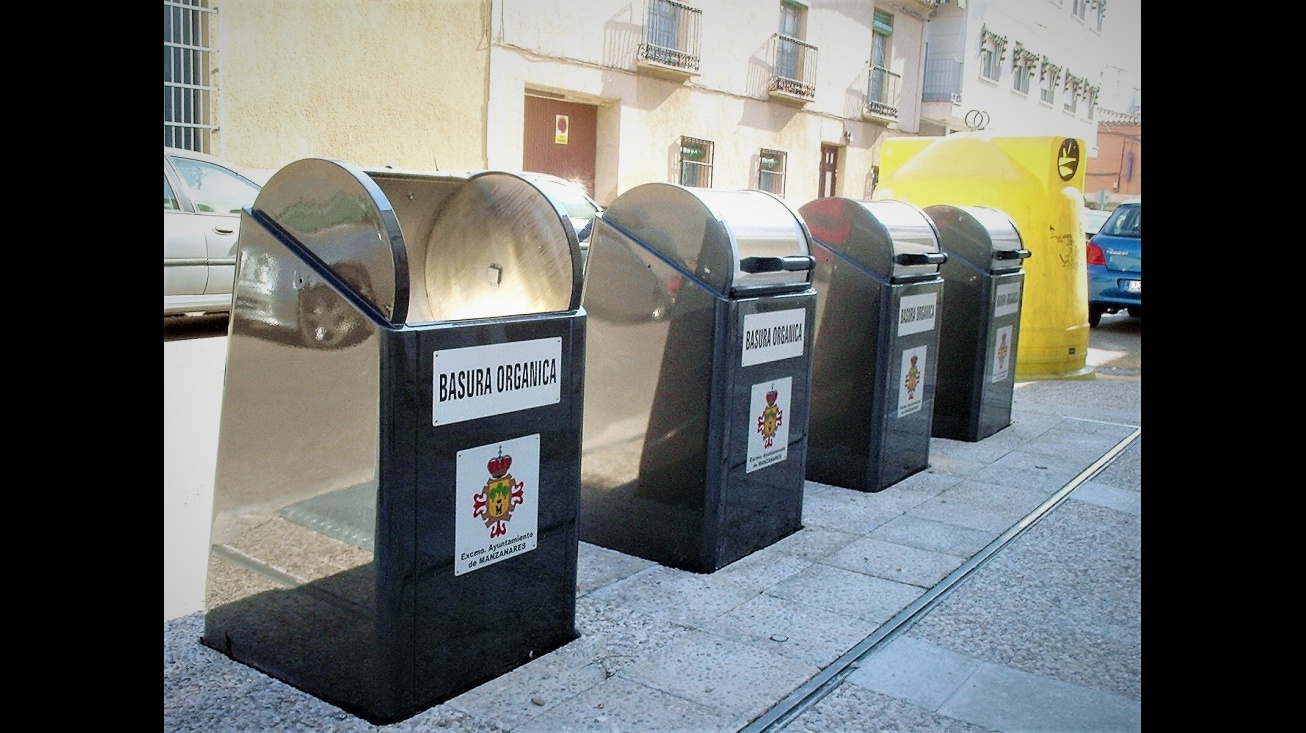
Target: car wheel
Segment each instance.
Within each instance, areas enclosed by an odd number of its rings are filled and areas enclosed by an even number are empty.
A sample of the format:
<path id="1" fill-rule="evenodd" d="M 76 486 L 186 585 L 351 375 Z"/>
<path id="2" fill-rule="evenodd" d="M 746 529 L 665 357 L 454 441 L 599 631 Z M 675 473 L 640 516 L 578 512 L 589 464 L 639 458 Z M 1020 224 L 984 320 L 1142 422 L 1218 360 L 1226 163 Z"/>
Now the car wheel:
<path id="1" fill-rule="evenodd" d="M 1097 327 L 1105 310 L 1105 307 L 1090 305 L 1088 313 L 1088 322 L 1091 327 Z"/>
<path id="2" fill-rule="evenodd" d="M 1130 317 L 1137 318 L 1141 318 L 1142 314 L 1141 307 L 1128 307 L 1127 312 Z"/>
<path id="3" fill-rule="evenodd" d="M 299 314 L 298 323 L 300 336 L 304 344 L 318 348 L 334 348 L 345 344 L 356 325 L 352 311 L 348 304 L 328 286 L 321 285 L 302 291 L 299 301 Z"/>

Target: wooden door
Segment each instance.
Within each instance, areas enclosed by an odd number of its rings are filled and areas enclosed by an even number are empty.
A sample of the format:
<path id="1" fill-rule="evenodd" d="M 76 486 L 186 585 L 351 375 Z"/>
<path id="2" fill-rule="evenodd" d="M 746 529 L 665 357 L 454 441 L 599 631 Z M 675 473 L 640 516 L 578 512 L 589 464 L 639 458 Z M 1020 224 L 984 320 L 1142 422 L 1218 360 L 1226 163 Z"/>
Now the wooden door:
<path id="1" fill-rule="evenodd" d="M 581 181 L 589 194 L 594 195 L 597 125 L 597 106 L 533 96 L 525 96 L 525 126 L 523 142 L 523 170 L 547 173 L 566 179 Z"/>
<path id="2" fill-rule="evenodd" d="M 822 144 L 821 148 L 820 177 L 818 188 L 818 198 L 822 198 L 836 195 L 837 187 L 837 171 L 839 146 Z"/>

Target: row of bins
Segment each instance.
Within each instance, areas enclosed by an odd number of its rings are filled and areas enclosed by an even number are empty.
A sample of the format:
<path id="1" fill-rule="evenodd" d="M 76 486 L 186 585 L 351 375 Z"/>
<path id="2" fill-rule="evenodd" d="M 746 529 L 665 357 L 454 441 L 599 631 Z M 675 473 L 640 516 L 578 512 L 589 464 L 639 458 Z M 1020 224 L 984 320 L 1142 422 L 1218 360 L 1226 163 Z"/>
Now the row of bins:
<path id="1" fill-rule="evenodd" d="M 803 484 L 808 479 L 873 493 L 927 467 L 930 436 L 976 441 L 1009 425 L 1025 249 L 1009 218 L 992 209 L 825 198 L 795 210 L 771 194 L 645 183 L 619 196 L 595 223 L 586 264 L 562 205 L 523 178 L 502 171 L 455 174 L 362 169 L 340 161 L 309 159 L 275 173 L 242 219 L 220 428 L 203 644 L 377 724 L 404 719 L 575 639 L 577 542 L 584 541 L 688 571 L 710 573 L 802 529 Z"/>

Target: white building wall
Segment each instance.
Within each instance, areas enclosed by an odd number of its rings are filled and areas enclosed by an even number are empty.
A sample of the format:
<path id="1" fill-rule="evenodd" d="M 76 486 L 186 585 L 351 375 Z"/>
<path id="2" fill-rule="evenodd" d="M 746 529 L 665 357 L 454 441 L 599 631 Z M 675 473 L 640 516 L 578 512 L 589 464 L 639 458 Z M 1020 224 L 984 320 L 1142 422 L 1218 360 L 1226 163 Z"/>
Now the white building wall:
<path id="1" fill-rule="evenodd" d="M 926 17 L 919 14 L 919 5 L 914 3 L 909 9 L 906 4 L 880 3 L 879 7 L 885 12 L 894 13 L 894 30 L 891 46 L 892 57 L 890 70 L 901 75 L 902 83 L 898 112 L 898 122 L 895 128 L 901 133 L 918 134 L 922 105 L 924 62 L 928 38 L 929 25 Z"/>
<path id="2" fill-rule="evenodd" d="M 1087 99 L 1074 116 L 1039 102 L 1036 80 L 1027 98 L 1010 90 L 1010 57 L 1016 41 L 1098 86 L 1122 32 L 1137 45 L 1137 15 L 1114 11 L 1123 0 L 1113 0 L 1102 32 L 1071 17 L 1071 0 L 971 0 L 961 9 L 957 0 L 933 7 L 928 0 L 811 0 L 805 39 L 818 49 L 816 99 L 802 107 L 769 100 L 766 87 L 772 72 L 768 49 L 778 27 L 780 0 L 689 0 L 702 11 L 701 73 L 680 84 L 637 71 L 634 59 L 644 36 L 646 0 L 237 0 L 225 0 L 219 8 L 216 81 L 221 91 L 215 149 L 242 165 L 272 170 L 304 156 L 334 157 L 358 163 L 413 168 L 519 168 L 522 160 L 523 98 L 528 90 L 545 90 L 598 107 L 596 198 L 604 204 L 640 182 L 676 180 L 676 152 L 681 134 L 712 140 L 716 147 L 714 185 L 723 189 L 754 186 L 759 148 L 781 149 L 789 154 L 787 201 L 801 206 L 817 194 L 820 148 L 823 143 L 841 147 L 838 195 L 869 199 L 880 140 L 920 132 L 919 118 L 939 105 L 922 103 L 924 53 L 953 56 L 964 61 L 963 105 L 954 110 L 958 123 L 968 108 L 990 113 L 989 131 L 1001 135 L 1061 135 L 1082 138 L 1095 156 L 1096 125 L 1087 118 Z M 897 123 L 862 119 L 875 7 L 895 16 L 889 68 L 902 76 Z M 1010 40 L 1003 75 L 997 84 L 978 80 L 980 29 L 985 25 Z"/>
<path id="3" fill-rule="evenodd" d="M 929 27 L 929 57 L 954 57 L 963 61 L 962 102 L 948 110 L 956 123 L 971 109 L 987 113 L 987 131 L 995 135 L 1075 137 L 1085 141 L 1090 158 L 1096 156 L 1096 121 L 1090 118 L 1090 100 L 1081 98 L 1075 113 L 1063 111 L 1065 73 L 1086 78 L 1088 85 L 1101 89 L 1112 31 L 1112 15 L 1108 11 L 1101 32 L 1097 27 L 1097 9 L 1090 9 L 1084 22 L 1072 14 L 1072 0 L 969 0 L 963 10 L 956 2 L 940 5 Z M 1027 95 L 1013 90 L 1012 64 L 1016 42 L 1063 69 L 1055 100 L 1050 105 L 1040 100 L 1040 79 L 1036 73 Z M 997 82 L 980 78 L 980 54 L 983 28 L 1008 39 L 1005 56 Z M 925 115 L 939 117 L 939 111 L 950 107 L 945 103 L 927 103 Z"/>
<path id="4" fill-rule="evenodd" d="M 759 149 L 768 148 L 788 152 L 786 200 L 796 208 L 817 196 L 821 143 L 843 147 L 837 194 L 857 198 L 870 198 L 874 147 L 888 127 L 862 119 L 870 56 L 873 3 L 813 0 L 808 14 L 806 40 L 818 48 L 816 98 L 802 107 L 770 100 L 767 89 L 772 73 L 770 42 L 779 27 L 780 0 L 701 0 L 691 4 L 701 10 L 700 73 L 681 83 L 638 72 L 635 55 L 644 38 L 645 0 L 496 0 L 492 4 L 487 158 L 489 167 L 520 168 L 522 157 L 523 96 L 530 90 L 551 92 L 571 101 L 599 105 L 595 197 L 604 205 L 629 188 L 651 181 L 677 181 L 680 136 L 696 137 L 714 142 L 714 188 L 747 189 L 756 184 Z M 901 44 L 894 46 L 894 69 L 909 79 L 919 73 L 923 20 L 903 14 Z M 904 90 L 905 109 L 914 114 L 918 107 L 919 88 Z"/>

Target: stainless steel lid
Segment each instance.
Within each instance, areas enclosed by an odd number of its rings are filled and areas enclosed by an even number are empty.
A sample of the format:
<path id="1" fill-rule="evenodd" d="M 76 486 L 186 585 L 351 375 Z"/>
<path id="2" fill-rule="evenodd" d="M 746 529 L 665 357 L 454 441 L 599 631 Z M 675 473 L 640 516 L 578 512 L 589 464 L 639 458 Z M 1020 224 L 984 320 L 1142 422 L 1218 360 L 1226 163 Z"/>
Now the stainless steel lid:
<path id="1" fill-rule="evenodd" d="M 655 252 L 723 296 L 735 297 L 752 293 L 808 287 L 813 263 L 809 235 L 800 217 L 780 199 L 761 191 L 729 191 L 686 187 L 667 183 L 648 183 L 633 188 L 619 196 L 603 213 L 597 226 L 611 226 L 643 246 Z"/>
<path id="2" fill-rule="evenodd" d="M 518 175 L 496 171 L 429 172 L 388 169 L 363 169 L 338 161 L 308 158 L 285 166 L 271 177 L 252 206 L 324 263 L 394 324 L 469 319 L 573 310 L 580 306 L 582 264 L 578 241 L 562 207 L 553 196 Z"/>
<path id="3" fill-rule="evenodd" d="M 992 207 L 976 206 L 935 205 L 926 208 L 925 212 L 934 222 L 939 231 L 940 243 L 949 257 L 960 258 L 978 269 L 996 273 L 1022 269 L 1022 261 L 1031 256 L 1031 252 L 1024 248 L 1022 238 L 1014 223 L 1006 213 Z"/>
<path id="4" fill-rule="evenodd" d="M 908 203 L 899 201 L 866 201 L 835 197 L 826 197 L 809 202 L 799 209 L 815 240 L 884 280 L 911 280 L 939 276 L 939 267 L 946 259 L 940 248 L 938 233 L 933 223 L 922 210 Z"/>

